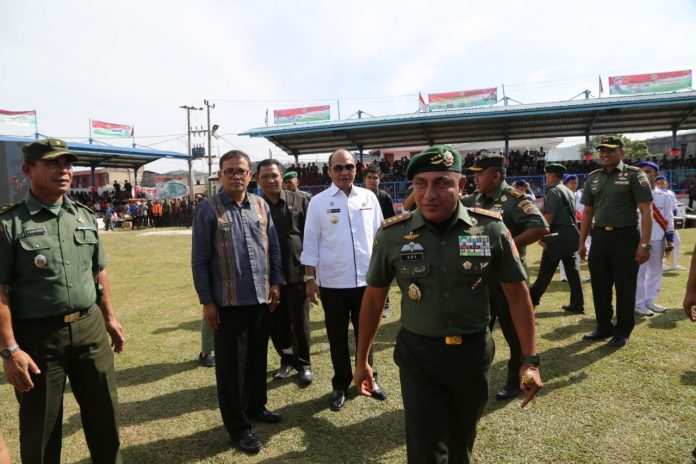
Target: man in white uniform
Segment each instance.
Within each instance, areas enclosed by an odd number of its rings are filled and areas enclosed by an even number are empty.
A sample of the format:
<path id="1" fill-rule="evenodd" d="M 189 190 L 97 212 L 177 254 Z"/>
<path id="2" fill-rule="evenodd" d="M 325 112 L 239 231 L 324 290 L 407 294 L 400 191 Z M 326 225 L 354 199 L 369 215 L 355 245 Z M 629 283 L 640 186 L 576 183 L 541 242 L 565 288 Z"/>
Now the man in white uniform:
<path id="1" fill-rule="evenodd" d="M 649 259 L 639 267 L 636 291 L 636 303 L 635 312 L 640 315 L 651 316 L 655 313 L 665 312 L 666 307 L 654 303 L 662 284 L 662 260 L 664 255 L 665 241 L 670 247 L 674 236 L 674 222 L 671 198 L 666 192 L 656 186 L 656 180 L 659 170 L 658 164 L 648 161 L 644 161 L 635 164 L 645 172 L 650 182 L 652 188 L 653 200 L 652 208 L 653 212 L 653 223 L 651 235 L 651 243 L 652 247 Z"/>
<path id="2" fill-rule="evenodd" d="M 309 204 L 306 217 L 301 262 L 305 267 L 305 284 L 307 297 L 316 304 L 321 300 L 324 311 L 332 364 L 334 372 L 330 405 L 331 411 L 339 411 L 345 404 L 347 390 L 353 379 L 348 336 L 349 321 L 352 322 L 357 346 L 359 317 L 362 298 L 367 286 L 366 277 L 372 253 L 374 237 L 383 220 L 381 209 L 377 198 L 372 191 L 352 185 L 356 175 L 356 164 L 353 155 L 345 149 L 338 149 L 330 156 L 328 166 L 332 184 L 329 188 L 316 195 Z M 376 382 L 372 397 L 381 400 L 386 399 L 386 394 Z M 369 362 L 372 366 L 372 355 L 370 351 Z"/>
<path id="3" fill-rule="evenodd" d="M 679 252 L 681 241 L 676 228 L 674 231 L 674 236 L 673 249 L 671 253 L 672 264 L 670 265 L 666 263 L 663 267 L 663 271 L 684 271 L 686 268 L 678 264 L 679 258 Z M 667 193 L 670 197 L 672 201 L 672 212 L 676 211 L 677 207 L 676 195 L 673 191 L 669 190 L 669 184 L 665 176 L 658 176 L 656 179 L 656 184 L 659 188 Z M 665 262 L 670 260 L 670 256 L 666 256 Z"/>
<path id="4" fill-rule="evenodd" d="M 578 190 L 578 186 L 579 184 L 577 175 L 573 174 L 566 174 L 563 179 L 563 184 L 573 192 L 575 196 L 575 204 L 576 210 L 579 214 L 578 223 L 580 219 L 585 206 L 580 201 L 582 194 L 582 189 Z M 590 279 L 582 276 L 581 265 L 582 261 L 578 254 L 576 255 L 576 259 L 581 282 L 586 282 Z M 559 265 L 561 281 L 567 282 L 567 278 L 562 261 Z M 591 239 L 590 235 L 586 240 L 586 248 L 589 250 Z"/>

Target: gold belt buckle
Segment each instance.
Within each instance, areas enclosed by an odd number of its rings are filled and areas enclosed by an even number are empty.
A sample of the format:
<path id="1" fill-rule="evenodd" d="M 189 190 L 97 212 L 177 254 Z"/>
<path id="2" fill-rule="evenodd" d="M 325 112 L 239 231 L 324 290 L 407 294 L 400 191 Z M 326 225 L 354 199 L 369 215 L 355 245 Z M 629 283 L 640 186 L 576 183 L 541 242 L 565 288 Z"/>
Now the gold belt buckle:
<path id="1" fill-rule="evenodd" d="M 445 339 L 445 343 L 448 345 L 461 345 L 462 343 L 462 336 L 460 335 L 455 335 L 453 336 L 446 336 Z"/>
<path id="2" fill-rule="evenodd" d="M 613 231 L 614 229 L 614 227 L 612 226 L 606 226 L 603 228 L 607 231 Z"/>
<path id="3" fill-rule="evenodd" d="M 70 323 L 75 321 L 79 319 L 81 314 L 79 311 L 77 312 L 71 313 L 64 316 L 64 323 Z"/>

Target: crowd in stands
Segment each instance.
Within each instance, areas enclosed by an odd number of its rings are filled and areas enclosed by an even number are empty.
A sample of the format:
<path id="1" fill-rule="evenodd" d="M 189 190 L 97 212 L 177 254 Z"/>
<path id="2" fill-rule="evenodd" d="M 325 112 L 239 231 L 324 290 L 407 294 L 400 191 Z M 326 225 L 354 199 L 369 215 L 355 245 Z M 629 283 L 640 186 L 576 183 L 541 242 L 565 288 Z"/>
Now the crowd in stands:
<path id="1" fill-rule="evenodd" d="M 546 163 L 546 153 L 542 146 L 537 150 L 510 150 L 507 171 L 507 177 L 539 176 L 544 175 L 544 167 Z M 391 162 L 385 159 L 375 160 L 368 164 L 357 163 L 356 183 L 363 183 L 363 173 L 369 164 L 378 164 L 383 175 L 382 182 L 398 182 L 407 180 L 405 174 L 409 159 L 404 158 Z M 297 172 L 301 186 L 308 186 L 327 185 L 331 183 L 325 163 L 321 168 L 314 163 L 304 163 L 297 165 L 292 163 L 285 170 Z M 640 161 L 651 161 L 657 163 L 661 170 L 690 169 L 696 169 L 696 157 L 693 153 L 685 157 L 664 155 L 660 154 L 655 156 L 627 159 L 628 164 L 634 164 Z M 591 172 L 601 167 L 597 159 L 586 160 L 563 161 L 562 164 L 566 165 L 569 173 L 584 174 Z M 464 156 L 463 164 L 465 168 L 472 166 L 477 152 L 471 152 Z"/>
<path id="2" fill-rule="evenodd" d="M 126 195 L 125 191 L 107 192 L 100 194 L 94 192 L 72 191 L 68 195 L 73 199 L 92 209 L 98 218 L 103 218 L 105 230 L 112 230 L 123 227 L 125 223 L 130 223 L 130 229 L 177 226 L 182 227 L 191 227 L 193 212 L 199 199 L 192 204 L 185 198 L 158 200 L 146 199 L 142 193 L 136 199 Z"/>

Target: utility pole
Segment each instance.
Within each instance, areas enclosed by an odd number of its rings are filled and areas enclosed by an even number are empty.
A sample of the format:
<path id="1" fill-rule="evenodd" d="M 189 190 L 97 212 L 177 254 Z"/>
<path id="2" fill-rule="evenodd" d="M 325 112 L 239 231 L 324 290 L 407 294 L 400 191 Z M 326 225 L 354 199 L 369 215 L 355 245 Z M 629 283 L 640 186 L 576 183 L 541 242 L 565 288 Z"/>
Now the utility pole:
<path id="1" fill-rule="evenodd" d="M 212 174 L 212 136 L 213 134 L 211 130 L 210 110 L 215 108 L 215 104 L 210 104 L 208 100 L 204 100 L 204 104 L 207 109 L 207 130 L 208 148 L 207 146 L 208 154 L 208 177 L 206 183 L 207 188 L 208 192 L 208 196 L 212 196 L 210 178 Z"/>
<path id="2" fill-rule="evenodd" d="M 183 105 L 178 108 L 186 109 L 187 115 L 187 124 L 188 146 L 188 152 L 189 158 L 188 163 L 189 197 L 189 201 L 193 204 L 194 196 L 194 183 L 193 174 L 192 155 L 191 134 L 192 136 L 191 123 L 191 119 L 190 115 L 192 110 L 203 110 L 203 107 L 199 108 L 191 106 Z"/>

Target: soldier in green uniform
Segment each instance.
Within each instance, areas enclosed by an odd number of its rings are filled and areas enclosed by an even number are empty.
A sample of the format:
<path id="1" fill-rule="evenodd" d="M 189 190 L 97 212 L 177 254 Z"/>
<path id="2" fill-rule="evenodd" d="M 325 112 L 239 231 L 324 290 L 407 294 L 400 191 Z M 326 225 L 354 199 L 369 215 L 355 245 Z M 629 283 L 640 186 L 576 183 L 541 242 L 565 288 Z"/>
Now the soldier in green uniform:
<path id="1" fill-rule="evenodd" d="M 603 137 L 598 147 L 600 161 L 603 167 L 590 173 L 586 180 L 581 201 L 585 206 L 581 224 L 579 254 L 585 260 L 585 240 L 591 228 L 592 246 L 588 261 L 589 266 L 597 326 L 594 331 L 585 335 L 582 339 L 594 341 L 611 337 L 608 346 L 619 348 L 626 344 L 635 324 L 634 315 L 635 299 L 639 266 L 649 259 L 651 244 L 652 212 L 652 195 L 648 178 L 642 170 L 624 163 L 625 152 L 621 137 Z M 612 322 L 612 285 L 616 290 L 616 326 Z M 638 230 L 638 209 L 641 214 L 640 230 Z"/>
<path id="2" fill-rule="evenodd" d="M 533 201 L 505 181 L 504 156 L 481 150 L 469 170 L 474 171 L 477 193 L 462 197 L 463 206 L 483 208 L 500 213 L 506 226 L 510 231 L 520 254 L 520 259 L 524 265 L 526 246 L 537 241 L 549 232 L 548 224 Z M 506 384 L 496 393 L 496 400 L 506 400 L 521 394 L 517 379 L 520 366 L 521 349 L 519 339 L 511 318 L 509 305 L 499 284 L 493 283 L 491 294 L 491 330 L 497 318 L 509 348 L 510 356 L 508 363 Z"/>
<path id="3" fill-rule="evenodd" d="M 517 381 L 527 394 L 522 406 L 532 399 L 542 385 L 538 370 L 539 357 L 536 353 L 534 316 L 523 269 L 513 239 L 497 213 L 476 208 L 465 208 L 460 202 L 461 155 L 450 146 L 435 146 L 412 158 L 406 176 L 413 181 L 417 211 L 391 217 L 377 233 L 367 278 L 368 285 L 362 303 L 354 380 L 361 395 L 370 396 L 374 380 L 367 358 L 374 339 L 391 282 L 395 277 L 401 291 L 402 327 L 397 337 L 394 358 L 399 368 L 405 414 L 408 463 L 468 463 L 474 442 L 477 422 L 488 398 L 488 382 L 494 347 L 490 331 L 489 291 L 502 281 L 502 289 L 509 300 L 525 357 Z"/>
<path id="4" fill-rule="evenodd" d="M 124 344 L 123 329 L 115 317 L 111 301 L 104 249 L 98 237 L 96 218 L 91 210 L 66 196 L 73 177 L 72 164 L 76 157 L 60 139 L 43 139 L 24 146 L 23 172 L 30 181 L 31 189 L 24 201 L 3 207 L 0 216 L 0 352 L 7 381 L 14 386 L 19 408 L 20 454 L 23 463 L 60 463 L 63 397 L 67 377 L 81 409 L 81 418 L 93 463 L 121 462 L 117 417 L 117 400 L 113 352 L 122 352 Z M 98 292 L 103 294 L 98 305 Z"/>
<path id="5" fill-rule="evenodd" d="M 576 227 L 576 206 L 574 193 L 561 182 L 566 169 L 563 164 L 551 164 L 545 165 L 547 192 L 544 207 L 544 217 L 549 224 L 552 233 L 556 233 L 564 227 Z M 551 281 L 560 261 L 563 262 L 570 289 L 570 304 L 562 307 L 566 311 L 584 313 L 584 300 L 578 264 L 576 260 L 575 243 L 567 243 L 568 247 L 572 246 L 573 252 L 560 259 L 553 260 L 547 250 L 543 251 L 537 279 L 530 288 L 530 294 L 534 305 L 539 305 L 541 298 Z M 577 239 L 577 231 L 574 229 L 575 239 Z M 567 240 L 562 234 L 560 238 Z"/>
<path id="6" fill-rule="evenodd" d="M 312 194 L 308 192 L 299 189 L 299 180 L 297 172 L 293 171 L 288 171 L 282 177 L 285 190 L 299 193 L 305 197 L 309 202 L 312 198 Z"/>

